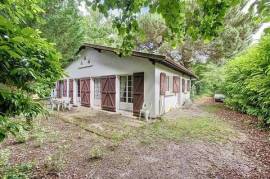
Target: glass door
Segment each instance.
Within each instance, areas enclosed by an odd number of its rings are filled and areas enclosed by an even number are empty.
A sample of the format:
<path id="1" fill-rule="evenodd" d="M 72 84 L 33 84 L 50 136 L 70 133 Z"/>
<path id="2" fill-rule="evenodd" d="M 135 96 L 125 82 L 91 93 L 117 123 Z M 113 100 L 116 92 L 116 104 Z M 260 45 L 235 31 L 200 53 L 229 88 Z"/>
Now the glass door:
<path id="1" fill-rule="evenodd" d="M 129 75 L 125 76 L 120 76 L 120 108 L 121 110 L 132 111 L 133 109 L 133 77 L 132 75 Z"/>
<path id="2" fill-rule="evenodd" d="M 94 105 L 97 106 L 101 106 L 101 79 L 99 78 L 95 78 L 94 81 Z"/>

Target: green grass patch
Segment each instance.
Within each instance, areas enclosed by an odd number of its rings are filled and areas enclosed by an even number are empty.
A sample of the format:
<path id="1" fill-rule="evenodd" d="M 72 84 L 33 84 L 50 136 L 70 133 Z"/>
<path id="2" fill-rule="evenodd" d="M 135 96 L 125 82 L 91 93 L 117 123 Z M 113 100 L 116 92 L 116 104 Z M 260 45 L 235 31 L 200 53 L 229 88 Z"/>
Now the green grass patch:
<path id="1" fill-rule="evenodd" d="M 154 124 L 147 125 L 143 127 L 137 132 L 137 136 L 140 140 L 142 144 L 149 144 L 155 140 L 160 138 L 170 140 L 178 140 L 186 138 L 197 139 L 204 139 L 212 141 L 223 141 L 229 138 L 234 134 L 234 130 L 230 126 L 224 122 L 220 120 L 206 117 L 198 118 L 188 119 L 189 118 L 174 120 L 163 120 L 152 123 Z"/>

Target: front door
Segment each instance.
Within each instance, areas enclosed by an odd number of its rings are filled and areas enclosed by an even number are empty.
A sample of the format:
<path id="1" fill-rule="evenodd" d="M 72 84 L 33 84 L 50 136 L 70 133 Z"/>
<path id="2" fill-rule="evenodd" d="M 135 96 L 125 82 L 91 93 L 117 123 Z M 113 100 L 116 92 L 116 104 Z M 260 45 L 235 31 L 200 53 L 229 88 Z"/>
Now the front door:
<path id="1" fill-rule="evenodd" d="M 86 107 L 90 107 L 90 78 L 82 78 L 84 79 L 80 79 L 81 95 L 80 93 L 81 97 L 81 105 Z"/>
<path id="2" fill-rule="evenodd" d="M 131 111 L 133 110 L 133 75 L 128 75 L 124 76 L 120 76 L 120 107 L 119 105 L 120 110 Z"/>

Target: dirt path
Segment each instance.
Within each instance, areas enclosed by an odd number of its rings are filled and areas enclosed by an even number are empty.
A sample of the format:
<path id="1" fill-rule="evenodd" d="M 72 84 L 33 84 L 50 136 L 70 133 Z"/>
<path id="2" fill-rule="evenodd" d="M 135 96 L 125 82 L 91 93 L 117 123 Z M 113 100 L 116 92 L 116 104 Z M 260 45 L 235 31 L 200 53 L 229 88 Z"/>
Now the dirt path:
<path id="1" fill-rule="evenodd" d="M 60 120 L 53 116 L 46 120 L 41 120 L 35 125 L 39 126 L 26 141 L 19 144 L 10 139 L 0 145 L 0 149 L 7 149 L 11 152 L 10 165 L 22 163 L 33 162 L 34 166 L 29 177 L 36 178 L 270 178 L 270 151 L 269 132 L 259 130 L 255 125 L 256 119 L 230 110 L 219 104 L 214 104 L 209 97 L 195 102 L 190 108 L 172 111 L 164 116 L 162 120 L 147 124 L 127 117 L 99 112 L 83 113 L 71 113 L 61 114 L 66 120 Z M 110 136 L 108 139 L 84 130 L 89 128 L 102 135 Z"/>
<path id="2" fill-rule="evenodd" d="M 110 155 L 100 162 L 99 165 L 89 176 L 95 178 L 181 178 L 269 178 L 270 171 L 270 167 L 266 161 L 266 163 L 246 151 L 248 147 L 243 147 L 252 141 L 251 136 L 236 125 L 231 125 L 232 121 L 225 121 L 237 132 L 234 136 L 225 141 L 213 141 L 192 139 L 188 137 L 181 140 L 173 141 L 169 140 L 159 139 L 148 145 L 142 145 L 138 140 L 127 140 L 119 146 L 114 155 Z M 177 110 L 171 112 L 164 116 L 165 119 L 170 120 L 180 120 L 187 118 L 191 120 L 210 117 L 218 118 L 215 111 L 208 112 L 201 108 L 209 104 L 209 100 L 207 103 L 203 103 L 197 102 L 191 107 L 187 109 Z M 257 139 L 257 143 L 259 143 L 265 139 Z M 264 138 L 267 136 L 260 136 Z"/>

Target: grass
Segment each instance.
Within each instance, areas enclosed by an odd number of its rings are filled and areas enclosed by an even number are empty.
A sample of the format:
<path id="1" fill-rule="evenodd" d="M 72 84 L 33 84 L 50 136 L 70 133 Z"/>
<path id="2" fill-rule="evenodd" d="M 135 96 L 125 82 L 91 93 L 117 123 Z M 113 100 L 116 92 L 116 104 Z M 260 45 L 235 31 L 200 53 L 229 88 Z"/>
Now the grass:
<path id="1" fill-rule="evenodd" d="M 224 107 L 222 105 L 216 104 L 209 104 L 201 106 L 202 110 L 203 110 L 210 113 L 215 113 L 222 109 Z"/>
<path id="2" fill-rule="evenodd" d="M 163 120 L 152 123 L 154 124 L 147 125 L 143 127 L 137 132 L 140 136 L 140 140 L 142 144 L 149 144 L 157 139 L 174 140 L 180 140 L 185 138 L 194 139 L 205 139 L 211 141 L 223 141 L 227 139 L 234 134 L 234 130 L 230 126 L 224 122 L 220 120 L 208 117 L 204 117 L 200 118 L 194 118 L 192 119 L 184 118 L 176 120 Z"/>

